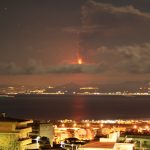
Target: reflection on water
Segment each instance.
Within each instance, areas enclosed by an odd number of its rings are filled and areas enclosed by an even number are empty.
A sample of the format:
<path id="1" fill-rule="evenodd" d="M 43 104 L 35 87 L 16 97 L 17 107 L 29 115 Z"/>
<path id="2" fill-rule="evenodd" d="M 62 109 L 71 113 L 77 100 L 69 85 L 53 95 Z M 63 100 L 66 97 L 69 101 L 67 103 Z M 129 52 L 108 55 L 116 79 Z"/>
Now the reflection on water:
<path id="1" fill-rule="evenodd" d="M 73 101 L 72 102 L 72 110 L 73 116 L 71 117 L 75 119 L 73 120 L 81 120 L 83 116 L 85 116 L 88 112 L 86 109 L 87 105 L 86 107 L 86 97 L 82 96 L 80 97 L 74 97 Z"/>

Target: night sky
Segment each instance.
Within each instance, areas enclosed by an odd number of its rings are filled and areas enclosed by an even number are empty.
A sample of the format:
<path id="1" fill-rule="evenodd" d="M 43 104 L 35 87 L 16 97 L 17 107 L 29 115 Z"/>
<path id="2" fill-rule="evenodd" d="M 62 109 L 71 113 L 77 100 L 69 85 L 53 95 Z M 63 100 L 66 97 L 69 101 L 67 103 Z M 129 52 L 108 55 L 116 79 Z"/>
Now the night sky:
<path id="1" fill-rule="evenodd" d="M 150 79 L 150 0 L 69 0 L 0 0 L 0 84 L 40 85 L 57 85 L 72 82 L 79 84 L 112 83 L 117 83 L 129 81 L 141 81 Z M 78 59 L 82 59 L 82 64 L 78 64 Z"/>

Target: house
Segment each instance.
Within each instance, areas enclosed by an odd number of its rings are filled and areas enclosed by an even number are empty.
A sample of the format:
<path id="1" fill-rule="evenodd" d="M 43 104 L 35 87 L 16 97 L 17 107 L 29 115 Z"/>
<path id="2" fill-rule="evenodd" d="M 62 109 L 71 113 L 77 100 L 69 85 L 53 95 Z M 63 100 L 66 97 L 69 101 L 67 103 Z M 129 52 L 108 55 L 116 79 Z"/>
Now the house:
<path id="1" fill-rule="evenodd" d="M 109 136 L 109 138 L 100 138 L 100 141 L 92 142 L 91 142 L 80 147 L 79 150 L 133 150 L 134 148 L 134 144 L 130 143 L 117 143 L 117 138 L 118 138 L 120 134 L 117 132 L 113 132 L 115 133 L 111 133 Z"/>
<path id="2" fill-rule="evenodd" d="M 91 142 L 84 145 L 79 148 L 79 150 L 114 150 L 115 143 L 113 142 L 102 142 L 96 141 L 98 142 Z"/>
<path id="3" fill-rule="evenodd" d="M 27 126 L 29 125 L 28 124 L 33 122 L 32 120 L 28 120 L 18 119 L 14 118 L 6 117 L 5 113 L 2 113 L 0 116 L 0 149 L 6 149 L 21 150 L 25 150 L 26 145 L 32 143 L 32 139 L 28 136 L 30 131 L 31 132 L 32 132 L 32 128 Z"/>

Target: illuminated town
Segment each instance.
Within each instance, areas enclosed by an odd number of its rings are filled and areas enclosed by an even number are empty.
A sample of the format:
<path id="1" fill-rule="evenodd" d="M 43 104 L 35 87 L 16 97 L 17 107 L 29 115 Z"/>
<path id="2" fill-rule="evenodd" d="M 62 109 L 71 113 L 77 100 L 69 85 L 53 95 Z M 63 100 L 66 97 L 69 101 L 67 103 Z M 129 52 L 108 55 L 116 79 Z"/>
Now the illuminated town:
<path id="1" fill-rule="evenodd" d="M 75 150 L 79 149 L 80 150 L 89 149 L 110 150 L 133 150 L 150 149 L 150 120 L 84 120 L 78 121 L 65 119 L 65 120 L 52 121 L 48 120 L 49 121 L 30 120 L 16 119 L 8 117 L 5 113 L 2 113 L 0 117 L 0 147 L 2 150 L 7 149 L 16 149 L 17 147 L 21 150 L 36 149 L 60 149 Z"/>
<path id="2" fill-rule="evenodd" d="M 6 113 L 0 113 L 0 149 L 5 150 L 24 150 L 37 149 L 41 150 L 48 149 L 55 149 L 78 150 L 142 150 L 150 150 L 150 119 L 115 119 L 111 120 L 105 119 L 96 120 L 94 119 L 88 120 L 88 118 L 85 120 L 80 119 L 76 120 L 64 119 L 60 120 L 30 119 L 17 119 L 10 114 L 11 117 L 8 117 Z M 41 100 L 46 96 L 50 97 L 59 95 L 61 99 L 67 95 L 71 96 L 80 97 L 88 96 L 92 95 L 97 97 L 108 96 L 111 98 L 118 96 L 126 96 L 123 98 L 142 97 L 149 97 L 150 93 L 150 84 L 148 81 L 144 86 L 138 87 L 133 91 L 137 92 L 125 91 L 119 91 L 101 92 L 101 88 L 94 86 L 76 86 L 75 84 L 73 88 L 69 86 L 61 86 L 57 87 L 53 86 L 49 86 L 45 88 L 41 87 L 10 86 L 0 87 L 0 97 L 1 103 L 7 99 L 12 99 L 12 103 L 17 97 L 21 100 L 24 96 L 32 99 L 32 97 L 36 96 L 41 97 Z"/>
<path id="3" fill-rule="evenodd" d="M 11 95 L 11 96 L 19 94 L 29 94 L 34 95 L 32 94 L 43 95 L 121 95 L 125 96 L 144 95 L 150 95 L 150 84 L 148 81 L 146 84 L 140 87 L 140 86 L 135 88 L 135 89 L 130 90 L 130 89 L 127 90 L 126 88 L 119 91 L 119 87 L 118 89 L 103 89 L 103 87 L 88 86 L 84 86 L 80 87 L 81 86 L 76 85 L 76 87 L 70 87 L 60 86 L 56 87 L 54 86 L 50 86 L 42 88 L 38 87 L 34 87 L 16 86 L 11 86 L 1 87 L 0 90 L 0 96 L 7 96 Z"/>

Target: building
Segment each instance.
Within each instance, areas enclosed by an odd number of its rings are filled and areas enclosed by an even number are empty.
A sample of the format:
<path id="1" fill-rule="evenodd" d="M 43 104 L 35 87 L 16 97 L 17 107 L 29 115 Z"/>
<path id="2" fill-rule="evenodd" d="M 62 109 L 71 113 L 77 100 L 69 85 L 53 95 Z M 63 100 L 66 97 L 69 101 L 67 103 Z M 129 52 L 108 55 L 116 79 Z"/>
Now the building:
<path id="1" fill-rule="evenodd" d="M 96 141 L 98 142 L 91 142 L 80 147 L 79 150 L 114 150 L 115 144 L 114 142 L 102 142 Z"/>
<path id="2" fill-rule="evenodd" d="M 98 150 L 133 150 L 134 148 L 134 144 L 130 143 L 117 143 L 117 139 L 118 139 L 120 134 L 118 133 L 120 132 L 113 132 L 115 133 L 111 133 L 109 136 L 109 138 L 100 138 L 100 141 L 92 142 L 91 142 L 80 147 L 79 150 L 95 150 L 93 149 Z"/>
<path id="3" fill-rule="evenodd" d="M 40 131 L 39 136 L 41 137 L 45 137 L 49 138 L 51 146 L 52 147 L 53 147 L 54 133 L 54 129 L 52 124 L 48 123 L 41 123 L 40 126 Z"/>
<path id="4" fill-rule="evenodd" d="M 2 113 L 0 116 L 0 149 L 5 150 L 9 149 L 10 150 L 25 150 L 26 146 L 27 145 L 31 143 L 32 143 L 32 139 L 29 137 L 29 133 L 32 132 L 32 128 L 27 126 L 29 125 L 28 124 L 33 122 L 32 120 L 28 120 L 18 119 L 7 117 L 6 118 L 5 113 Z"/>

